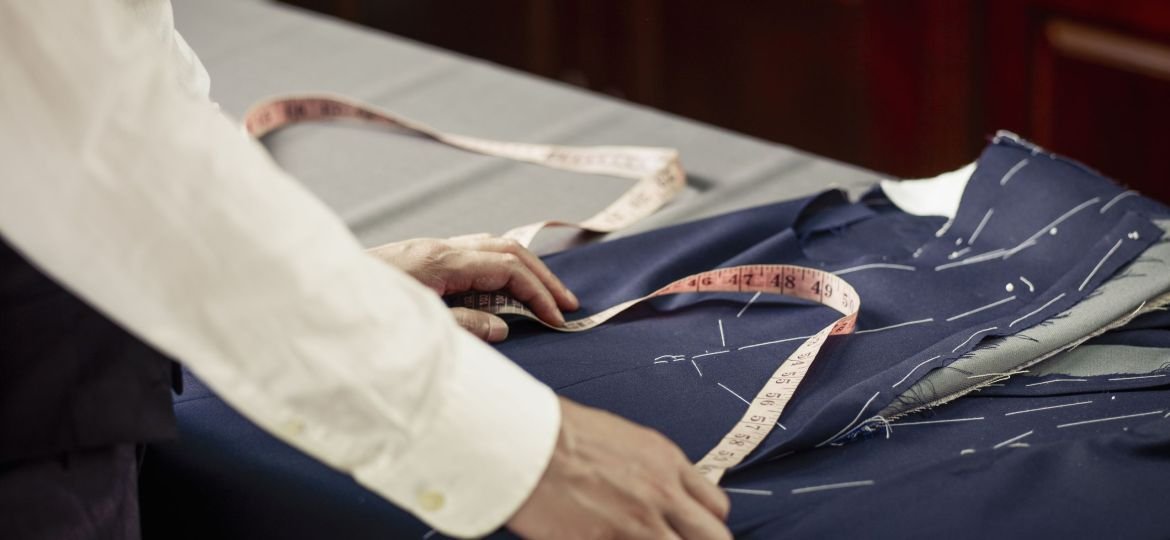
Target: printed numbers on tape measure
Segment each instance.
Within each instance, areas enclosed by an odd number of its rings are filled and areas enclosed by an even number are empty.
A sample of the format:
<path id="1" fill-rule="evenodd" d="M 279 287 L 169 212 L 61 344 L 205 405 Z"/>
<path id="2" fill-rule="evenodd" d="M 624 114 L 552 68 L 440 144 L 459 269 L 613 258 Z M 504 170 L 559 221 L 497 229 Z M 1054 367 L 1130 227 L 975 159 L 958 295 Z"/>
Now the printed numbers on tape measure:
<path id="1" fill-rule="evenodd" d="M 628 301 L 591 316 L 566 323 L 564 327 L 549 327 L 562 331 L 582 331 L 599 325 L 636 303 L 659 296 L 682 293 L 725 292 L 753 292 L 794 296 L 821 303 L 838 311 L 843 316 L 802 343 L 777 369 L 749 404 L 748 409 L 732 429 L 696 465 L 697 469 L 716 484 L 726 470 L 736 465 L 759 446 L 775 425 L 806 374 L 809 367 L 829 335 L 852 332 L 857 314 L 856 293 L 849 284 L 837 276 L 817 270 L 788 265 L 752 265 L 709 271 L 682 278 L 644 297 Z M 497 309 L 497 313 L 517 314 L 547 325 L 518 302 L 510 302 L 506 309 Z M 495 293 L 471 293 L 480 296 L 503 296 Z M 492 306 L 493 302 L 473 302 L 470 304 Z"/>

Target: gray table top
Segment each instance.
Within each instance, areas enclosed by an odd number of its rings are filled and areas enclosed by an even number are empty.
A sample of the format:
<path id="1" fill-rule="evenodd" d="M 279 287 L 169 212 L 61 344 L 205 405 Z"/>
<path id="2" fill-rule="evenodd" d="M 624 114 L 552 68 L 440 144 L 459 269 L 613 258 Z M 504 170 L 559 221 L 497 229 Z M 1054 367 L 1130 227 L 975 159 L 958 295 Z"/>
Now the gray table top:
<path id="1" fill-rule="evenodd" d="M 260 0 L 174 0 L 176 25 L 206 65 L 212 80 L 212 97 L 237 118 L 253 102 L 272 94 L 325 90 L 364 100 L 443 130 L 494 139 L 569 145 L 640 145 L 678 148 L 691 185 L 675 202 L 621 235 L 838 187 L 853 192 L 864 190 L 879 178 L 872 172 L 522 73 L 323 16 Z M 404 238 L 485 232 L 500 233 L 515 226 L 544 219 L 580 220 L 594 213 L 626 189 L 629 180 L 569 173 L 467 153 L 417 138 L 349 125 L 314 124 L 289 128 L 266 139 L 276 159 L 344 218 L 363 243 L 370 245 Z"/>

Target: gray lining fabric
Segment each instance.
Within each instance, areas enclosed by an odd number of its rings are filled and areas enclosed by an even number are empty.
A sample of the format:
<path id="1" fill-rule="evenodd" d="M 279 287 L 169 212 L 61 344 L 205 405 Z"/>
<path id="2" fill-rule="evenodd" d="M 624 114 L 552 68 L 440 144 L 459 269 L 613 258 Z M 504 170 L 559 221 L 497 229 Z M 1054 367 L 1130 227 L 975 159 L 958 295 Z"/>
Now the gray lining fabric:
<path id="1" fill-rule="evenodd" d="M 1092 295 L 1065 312 L 1014 335 L 994 340 L 949 365 L 932 371 L 899 396 L 874 418 L 889 420 L 929 407 L 940 405 L 985 386 L 1001 381 L 1015 371 L 1021 370 L 1050 358 L 1106 331 L 1123 325 L 1136 316 L 1170 303 L 1170 272 L 1166 261 L 1170 261 L 1170 220 L 1154 222 L 1164 230 L 1163 241 L 1152 246 L 1128 267 L 1105 283 Z M 1065 362 L 1063 369 L 1088 369 L 1084 355 L 1102 350 L 1091 350 Z M 1128 367 L 1137 367 L 1138 363 L 1129 363 Z"/>
<path id="2" fill-rule="evenodd" d="M 1145 374 L 1170 370 L 1170 351 L 1162 348 L 1121 345 L 1085 345 L 1074 349 L 1063 352 L 1032 367 L 1029 371 L 1030 376 L 1063 375 L 1075 377 L 1091 377 L 1116 374 L 1128 375 Z"/>

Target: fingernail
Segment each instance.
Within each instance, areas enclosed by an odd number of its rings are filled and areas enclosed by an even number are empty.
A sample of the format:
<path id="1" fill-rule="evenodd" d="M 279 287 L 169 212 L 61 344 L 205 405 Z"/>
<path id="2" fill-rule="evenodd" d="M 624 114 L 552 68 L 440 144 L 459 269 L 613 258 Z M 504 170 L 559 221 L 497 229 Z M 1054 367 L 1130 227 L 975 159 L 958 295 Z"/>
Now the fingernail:
<path id="1" fill-rule="evenodd" d="M 509 330 L 507 324 L 496 318 L 489 319 L 488 342 L 498 342 L 504 340 L 508 336 Z"/>

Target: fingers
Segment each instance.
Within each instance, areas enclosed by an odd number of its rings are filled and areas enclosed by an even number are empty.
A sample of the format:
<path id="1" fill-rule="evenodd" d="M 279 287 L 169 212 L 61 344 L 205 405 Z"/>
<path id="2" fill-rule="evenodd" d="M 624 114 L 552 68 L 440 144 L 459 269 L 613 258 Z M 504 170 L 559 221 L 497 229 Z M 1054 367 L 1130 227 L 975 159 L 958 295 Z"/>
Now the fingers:
<path id="1" fill-rule="evenodd" d="M 731 540 L 732 536 L 724 523 L 695 500 L 687 497 L 680 497 L 666 514 L 667 521 L 673 530 L 682 538 L 688 539 L 715 540 Z"/>
<path id="2" fill-rule="evenodd" d="M 721 520 L 725 520 L 730 510 L 730 501 L 725 492 L 716 485 L 711 483 L 688 464 L 681 475 L 682 482 L 688 493 L 713 515 Z"/>
<path id="3" fill-rule="evenodd" d="M 486 312 L 456 306 L 452 311 L 457 323 L 462 327 L 483 340 L 491 343 L 502 341 L 507 337 L 509 330 L 506 323 L 499 317 Z"/>
<path id="4" fill-rule="evenodd" d="M 568 311 L 574 311 L 579 308 L 579 302 L 576 297 L 539 257 L 514 240 L 505 238 L 495 238 L 485 235 L 467 235 L 449 239 L 453 244 L 468 249 L 510 254 L 516 256 L 541 282 L 553 296 L 559 308 Z"/>
<path id="5" fill-rule="evenodd" d="M 518 300 L 524 303 L 539 317 L 550 324 L 560 326 L 564 324 L 564 318 L 559 309 L 553 296 L 540 279 L 515 255 L 508 253 L 472 252 L 466 255 L 465 275 L 473 276 L 472 288 L 488 291 L 506 289 Z"/>

